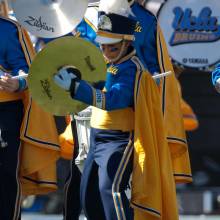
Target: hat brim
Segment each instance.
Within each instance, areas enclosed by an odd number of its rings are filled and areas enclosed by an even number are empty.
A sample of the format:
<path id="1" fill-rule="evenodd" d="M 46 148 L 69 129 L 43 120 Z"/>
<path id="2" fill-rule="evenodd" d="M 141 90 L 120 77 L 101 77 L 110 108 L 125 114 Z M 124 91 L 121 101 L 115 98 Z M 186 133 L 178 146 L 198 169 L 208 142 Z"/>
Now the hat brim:
<path id="1" fill-rule="evenodd" d="M 111 38 L 97 35 L 95 39 L 96 42 L 100 44 L 113 44 L 118 43 L 122 41 L 122 39 L 118 38 Z"/>

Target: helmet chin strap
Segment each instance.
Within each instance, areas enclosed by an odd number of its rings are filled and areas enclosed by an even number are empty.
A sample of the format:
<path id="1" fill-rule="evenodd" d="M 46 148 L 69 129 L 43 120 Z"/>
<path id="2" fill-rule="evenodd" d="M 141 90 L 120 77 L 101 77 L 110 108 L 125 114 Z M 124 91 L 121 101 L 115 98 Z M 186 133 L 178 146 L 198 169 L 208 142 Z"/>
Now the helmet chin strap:
<path id="1" fill-rule="evenodd" d="M 126 43 L 123 39 L 122 44 L 122 48 L 121 46 L 120 51 L 118 55 L 118 56 L 112 59 L 107 58 L 109 57 L 104 56 L 107 61 L 111 63 L 115 63 L 121 59 L 123 57 Z"/>

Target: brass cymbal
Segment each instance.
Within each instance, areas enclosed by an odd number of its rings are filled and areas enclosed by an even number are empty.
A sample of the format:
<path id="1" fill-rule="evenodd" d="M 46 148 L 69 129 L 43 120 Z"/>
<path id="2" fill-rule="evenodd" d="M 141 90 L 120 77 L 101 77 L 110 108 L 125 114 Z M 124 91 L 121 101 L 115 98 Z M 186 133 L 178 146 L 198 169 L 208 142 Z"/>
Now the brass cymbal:
<path id="1" fill-rule="evenodd" d="M 54 38 L 59 37 L 71 32 L 81 21 L 84 15 L 88 5 L 88 0 L 12 0 L 12 6 L 15 13 L 16 18 L 21 25 L 25 27 L 28 31 L 34 35 L 45 38 Z"/>
<path id="2" fill-rule="evenodd" d="M 53 79 L 54 75 L 61 67 L 66 66 L 74 66 L 79 69 L 82 75 L 82 79 L 87 81 L 91 83 L 100 81 L 101 80 L 105 80 L 106 74 L 106 64 L 104 60 L 103 56 L 99 49 L 91 43 L 87 41 L 80 38 L 75 38 L 70 36 L 57 39 L 47 44 L 47 46 L 37 55 L 32 64 L 30 68 L 28 79 L 28 86 L 31 94 L 33 98 L 44 110 L 52 113 L 55 115 L 66 115 L 78 112 L 85 108 L 87 106 L 82 103 L 71 98 L 69 92 L 65 91 L 55 84 Z"/>

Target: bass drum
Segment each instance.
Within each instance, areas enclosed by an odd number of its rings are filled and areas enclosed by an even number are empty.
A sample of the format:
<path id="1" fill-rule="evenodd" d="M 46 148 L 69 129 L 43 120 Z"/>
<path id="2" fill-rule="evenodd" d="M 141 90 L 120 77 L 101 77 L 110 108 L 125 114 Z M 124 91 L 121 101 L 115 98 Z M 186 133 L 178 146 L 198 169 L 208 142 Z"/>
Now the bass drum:
<path id="1" fill-rule="evenodd" d="M 76 115 L 74 115 L 74 118 L 76 122 L 77 133 L 79 146 L 79 151 L 78 155 L 75 160 L 75 163 L 79 168 L 82 173 L 83 169 L 83 166 L 88 154 L 90 145 L 90 122 L 92 110 L 92 107 L 89 107 L 80 112 Z"/>

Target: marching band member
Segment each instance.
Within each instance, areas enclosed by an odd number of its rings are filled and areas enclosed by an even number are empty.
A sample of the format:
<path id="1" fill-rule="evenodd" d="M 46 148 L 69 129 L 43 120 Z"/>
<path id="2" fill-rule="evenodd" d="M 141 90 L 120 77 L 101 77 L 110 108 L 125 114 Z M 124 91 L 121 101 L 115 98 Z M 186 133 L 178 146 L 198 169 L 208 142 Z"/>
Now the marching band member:
<path id="1" fill-rule="evenodd" d="M 79 70 L 73 67 L 69 68 L 62 67 L 55 76 L 54 80 L 58 86 L 70 92 L 72 98 L 94 106 L 91 119 L 90 148 L 84 167 L 81 182 L 81 202 L 88 220 L 107 219 L 105 220 L 128 219 L 132 219 L 141 220 L 145 218 L 150 220 L 157 218 L 165 220 L 170 219 L 174 220 L 178 219 L 176 203 L 175 186 L 172 171 L 172 165 L 168 147 L 165 136 L 165 132 L 163 124 L 162 112 L 160 108 L 160 98 L 158 89 L 150 74 L 142 71 L 143 66 L 136 56 L 132 43 L 136 23 L 134 19 L 127 17 L 131 14 L 127 0 L 117 1 L 101 1 L 99 7 L 100 15 L 96 40 L 99 44 L 104 56 L 108 61 L 105 87 L 103 91 L 96 89 L 81 79 Z M 134 210 L 134 216 L 128 200 L 124 192 L 129 180 L 132 170 L 132 196 L 131 203 Z M 169 201 L 164 202 L 169 196 Z"/>
<path id="2" fill-rule="evenodd" d="M 173 161 L 173 171 L 175 179 L 177 183 L 183 183 L 192 182 L 192 177 L 187 142 L 184 128 L 182 111 L 181 108 L 181 95 L 178 89 L 178 83 L 173 73 L 168 77 L 161 80 L 159 87 L 162 101 L 162 109 L 167 129 L 167 137 Z M 162 32 L 155 16 L 148 10 L 144 6 L 147 0 L 128 0 L 132 12 L 138 22 L 137 23 L 135 29 L 135 40 L 133 41 L 133 45 L 136 50 L 138 56 L 144 66 L 151 74 L 171 71 L 174 73 L 173 69 Z M 94 17 L 98 17 L 98 13 L 95 15 L 94 13 L 87 15 L 93 19 L 86 19 L 90 22 L 84 22 L 84 26 L 91 26 L 89 34 L 86 32 L 88 28 L 78 25 L 78 31 L 84 33 L 79 36 L 89 39 L 93 42 L 94 35 L 97 28 L 96 21 Z"/>
<path id="3" fill-rule="evenodd" d="M 29 51 L 24 47 L 24 42 L 20 42 L 18 36 L 18 28 L 14 23 L 7 19 L 7 20 L 0 17 L 0 29 L 2 30 L 0 38 L 0 66 L 1 70 L 0 87 L 0 139 L 1 144 L 0 153 L 0 173 L 1 177 L 0 192 L 0 219 L 8 220 L 17 219 L 19 218 L 21 193 L 20 188 L 20 184 L 18 178 L 19 148 L 20 150 L 20 131 L 23 115 L 23 106 L 20 95 L 20 92 L 26 88 L 27 84 L 24 78 L 15 79 L 11 76 L 19 74 L 19 71 L 28 72 L 28 66 L 30 63 Z M 9 74 L 5 72 L 11 72 Z"/>
<path id="4" fill-rule="evenodd" d="M 1 178 L 0 191 L 0 219 L 9 220 L 19 220 L 20 212 L 21 195 L 42 194 L 56 190 L 56 175 L 55 164 L 59 154 L 58 138 L 56 134 L 55 125 L 53 119 L 39 109 L 27 94 L 27 84 L 25 76 L 28 71 L 31 61 L 34 55 L 34 51 L 27 33 L 16 22 L 6 18 L 0 17 L 0 28 L 2 31 L 0 37 L 0 115 L 0 174 Z M 39 120 L 38 124 L 34 119 Z M 41 123 L 46 123 L 45 126 Z M 21 158 L 21 163 L 18 162 Z M 42 133 L 38 131 L 41 129 Z"/>
<path id="5" fill-rule="evenodd" d="M 215 69 L 212 73 L 212 84 L 214 85 L 217 92 L 220 93 L 220 64 L 218 64 Z"/>

